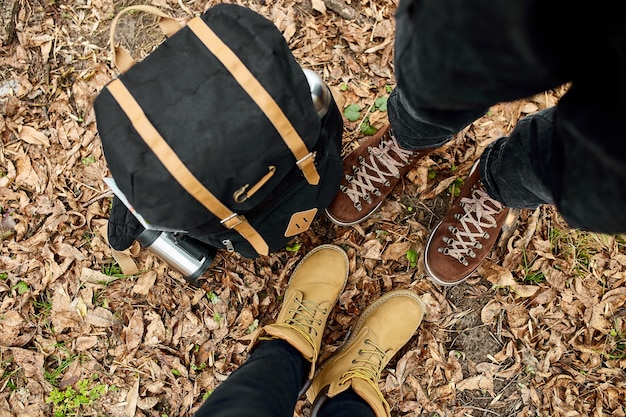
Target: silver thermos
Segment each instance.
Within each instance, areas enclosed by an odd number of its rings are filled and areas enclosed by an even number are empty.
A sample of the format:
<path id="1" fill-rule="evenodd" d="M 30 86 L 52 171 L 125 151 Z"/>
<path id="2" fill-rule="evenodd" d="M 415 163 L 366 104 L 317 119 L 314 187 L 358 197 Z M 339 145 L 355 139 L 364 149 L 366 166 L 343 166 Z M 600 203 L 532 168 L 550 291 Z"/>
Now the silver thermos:
<path id="1" fill-rule="evenodd" d="M 176 233 L 151 230 L 145 230 L 136 238 L 142 248 L 146 249 L 167 263 L 184 276 L 189 283 L 196 284 L 198 279 L 208 268 L 216 255 L 217 249 L 205 243 L 181 233 Z M 326 115 L 332 101 L 332 96 L 328 87 L 317 73 L 309 69 L 302 69 L 310 88 L 311 96 L 315 109 L 320 119 Z"/>
<path id="2" fill-rule="evenodd" d="M 188 282 L 194 284 L 197 280 L 208 268 L 216 255 L 217 249 L 196 239 L 194 239 L 184 234 L 151 230 L 145 230 L 136 238 L 142 248 L 146 249 L 167 263 L 184 276 Z"/>
<path id="3" fill-rule="evenodd" d="M 326 115 L 332 101 L 332 96 L 329 88 L 317 73 L 309 69 L 302 69 L 305 75 L 310 88 L 311 95 L 313 103 L 320 119 Z"/>

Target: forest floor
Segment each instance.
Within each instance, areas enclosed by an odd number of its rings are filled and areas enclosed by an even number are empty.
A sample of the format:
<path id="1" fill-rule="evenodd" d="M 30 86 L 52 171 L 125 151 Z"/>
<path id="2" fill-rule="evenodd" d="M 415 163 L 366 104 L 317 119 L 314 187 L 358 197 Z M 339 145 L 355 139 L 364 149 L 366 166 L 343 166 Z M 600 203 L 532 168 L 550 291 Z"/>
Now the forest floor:
<path id="1" fill-rule="evenodd" d="M 520 101 L 497 105 L 446 145 L 421 161 L 400 183 L 375 216 L 353 227 L 337 227 L 323 216 L 282 250 L 255 260 L 221 251 L 197 288 L 189 285 L 181 276 L 143 249 L 130 254 L 141 272 L 131 276 L 123 274 L 102 234 L 111 207 L 111 193 L 102 180 L 108 174 L 93 113 L 93 100 L 102 87 L 118 73 L 111 67 L 108 33 L 112 19 L 121 8 L 139 1 L 77 0 L 0 0 L 0 416 L 190 416 L 217 385 L 245 361 L 251 332 L 276 318 L 290 274 L 299 260 L 318 244 L 333 243 L 345 248 L 350 260 L 350 278 L 324 333 L 321 359 L 327 358 L 340 345 L 361 311 L 382 294 L 401 287 L 419 293 L 429 310 L 415 337 L 388 363 L 379 385 L 395 416 L 624 416 L 626 412 L 626 237 L 585 233 L 568 227 L 552 206 L 512 212 L 496 247 L 475 275 L 459 286 L 444 288 L 434 284 L 425 275 L 422 258 L 425 239 L 450 205 L 455 191 L 487 144 L 507 134 L 521 117 L 556 104 L 566 87 Z M 355 103 L 362 110 L 357 121 L 344 120 L 344 152 L 354 148 L 364 137 L 361 128 L 366 123 L 378 129 L 387 123 L 383 103 L 394 85 L 393 68 L 394 18 L 397 0 L 261 0 L 240 2 L 276 23 L 302 67 L 315 69 L 333 89 L 342 108 Z M 139 13 L 124 17 L 117 36 L 138 56 L 145 56 L 161 39 L 154 19 Z M 181 19 L 189 19 L 219 2 L 208 1 L 154 0 L 150 3 Z M 300 400 L 294 415 L 309 415 L 310 403 Z"/>

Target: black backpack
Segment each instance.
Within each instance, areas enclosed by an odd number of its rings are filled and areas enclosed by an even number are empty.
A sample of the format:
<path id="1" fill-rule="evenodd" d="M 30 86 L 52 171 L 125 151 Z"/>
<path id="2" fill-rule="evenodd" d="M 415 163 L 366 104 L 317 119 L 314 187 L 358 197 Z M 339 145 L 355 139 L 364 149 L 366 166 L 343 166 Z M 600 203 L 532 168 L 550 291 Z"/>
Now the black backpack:
<path id="1" fill-rule="evenodd" d="M 118 48 L 113 56 L 123 73 L 104 87 L 94 102 L 98 129 L 107 163 L 120 195 L 126 198 L 126 206 L 115 198 L 107 237 L 115 250 L 126 249 L 146 225 L 157 230 L 169 230 L 200 241 L 215 248 L 233 250 L 251 259 L 282 248 L 296 235 L 304 231 L 332 200 L 338 189 L 342 173 L 341 152 L 342 116 L 323 82 L 325 105 L 316 110 L 307 75 L 295 60 L 279 30 L 269 21 L 251 10 L 233 4 L 222 4 L 211 8 L 178 30 L 172 28 L 172 19 L 162 19 L 163 26 L 172 34 L 142 61 L 135 64 Z M 146 222 L 140 225 L 127 209 L 127 205 Z M 126 11 L 143 6 L 132 6 L 120 13 L 114 22 Z"/>

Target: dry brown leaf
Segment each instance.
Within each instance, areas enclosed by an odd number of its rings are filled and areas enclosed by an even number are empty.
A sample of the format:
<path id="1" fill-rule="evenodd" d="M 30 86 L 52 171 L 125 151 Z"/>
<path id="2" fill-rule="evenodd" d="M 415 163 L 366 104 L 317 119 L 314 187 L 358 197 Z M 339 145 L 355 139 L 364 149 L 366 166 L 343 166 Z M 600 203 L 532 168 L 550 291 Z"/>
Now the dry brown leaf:
<path id="1" fill-rule="evenodd" d="M 383 247 L 382 243 L 377 239 L 371 239 L 363 244 L 363 248 L 360 254 L 360 256 L 366 259 L 380 260 Z"/>
<path id="2" fill-rule="evenodd" d="M 433 188 L 429 190 L 428 189 L 421 194 L 420 193 L 420 198 L 424 200 L 430 199 L 438 195 L 448 188 L 457 178 L 455 177 L 448 177 L 450 178 L 443 179 L 438 181 L 437 185 Z"/>
<path id="3" fill-rule="evenodd" d="M 108 283 L 113 281 L 117 279 L 117 278 L 89 268 L 83 267 L 81 270 L 80 280 L 84 282 L 95 283 L 93 284 L 102 283 Z"/>
<path id="4" fill-rule="evenodd" d="M 128 391 L 126 399 L 126 405 L 124 409 L 124 413 L 126 417 L 135 417 L 136 413 L 137 405 L 139 397 L 139 377 L 136 377 L 135 383 L 133 384 L 132 388 Z"/>
<path id="5" fill-rule="evenodd" d="M 29 126 L 22 126 L 19 131 L 19 135 L 20 139 L 30 144 L 36 145 L 40 145 L 45 147 L 49 147 L 50 145 L 49 139 L 47 137 L 43 132 L 39 131 L 33 127 Z"/>
<path id="6" fill-rule="evenodd" d="M 488 392 L 492 395 L 494 395 L 494 383 L 493 378 L 488 377 L 483 375 L 476 375 L 465 379 L 455 384 L 455 388 L 460 391 L 471 390 L 483 390 Z"/>
<path id="7" fill-rule="evenodd" d="M 382 261 L 388 261 L 392 260 L 395 261 L 399 261 L 406 258 L 407 251 L 408 251 L 413 243 L 407 241 L 405 242 L 398 242 L 387 246 L 384 251 L 381 257 Z"/>
<path id="8" fill-rule="evenodd" d="M 130 319 L 128 324 L 123 331 L 126 347 L 128 351 L 131 351 L 138 347 L 143 337 L 144 329 L 143 316 L 140 310 L 133 311 L 133 315 Z"/>
<path id="9" fill-rule="evenodd" d="M 513 277 L 512 273 L 507 269 L 488 261 L 484 261 L 481 265 L 478 270 L 481 275 L 497 287 L 509 287 L 511 291 L 515 293 L 517 297 L 525 298 L 533 296 L 539 289 L 539 286 L 529 285 L 523 285 L 518 283 Z"/>
<path id="10" fill-rule="evenodd" d="M 14 347 L 10 349 L 13 360 L 23 371 L 26 378 L 34 378 L 38 381 L 44 381 L 43 373 L 44 369 L 44 357 L 43 353 L 21 348 Z"/>
<path id="11" fill-rule="evenodd" d="M 533 113 L 539 110 L 538 106 L 535 104 L 531 102 L 528 102 L 522 107 L 521 112 L 524 113 L 528 114 Z"/>
<path id="12" fill-rule="evenodd" d="M 113 313 L 110 311 L 101 307 L 96 307 L 95 309 L 88 312 L 85 318 L 86 322 L 96 327 L 110 327 L 114 324 L 114 320 Z"/>
<path id="13" fill-rule="evenodd" d="M 165 327 L 159 315 L 151 310 L 145 313 L 145 319 L 150 322 L 146 329 L 144 340 L 144 344 L 150 346 L 154 346 L 165 341 L 166 340 Z"/>
<path id="14" fill-rule="evenodd" d="M 74 360 L 67 369 L 63 375 L 61 380 L 59 383 L 60 388 L 64 388 L 73 385 L 81 379 L 82 375 L 82 371 L 79 360 Z"/>
<path id="15" fill-rule="evenodd" d="M 157 276 L 156 271 L 149 271 L 138 276 L 136 284 L 133 287 L 131 291 L 134 294 L 147 295 L 154 284 L 156 280 Z"/>
<path id="16" fill-rule="evenodd" d="M 98 341 L 98 340 L 97 336 L 79 336 L 76 340 L 75 345 L 74 345 L 76 349 L 77 350 L 82 352 L 87 351 L 97 345 Z"/>
<path id="17" fill-rule="evenodd" d="M 494 321 L 500 314 L 503 309 L 501 303 L 494 299 L 488 302 L 481 310 L 481 321 L 485 324 L 492 324 Z"/>
<path id="18" fill-rule="evenodd" d="M 312 0 L 312 8 L 317 11 L 323 14 L 326 13 L 326 6 L 323 0 Z"/>

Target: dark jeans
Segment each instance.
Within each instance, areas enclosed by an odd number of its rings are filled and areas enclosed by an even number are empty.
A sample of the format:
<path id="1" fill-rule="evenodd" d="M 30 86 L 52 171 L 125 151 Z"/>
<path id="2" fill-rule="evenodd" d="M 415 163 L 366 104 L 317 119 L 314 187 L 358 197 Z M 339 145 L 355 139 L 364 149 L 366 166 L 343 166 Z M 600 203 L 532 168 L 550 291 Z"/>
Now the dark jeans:
<path id="1" fill-rule="evenodd" d="M 523 0 L 401 0 L 396 16 L 395 66 L 397 87 L 390 96 L 388 105 L 390 122 L 400 145 L 407 149 L 423 149 L 441 146 L 471 122 L 480 117 L 494 104 L 527 97 L 570 82 L 569 90 L 556 106 L 528 116 L 519 121 L 510 135 L 496 140 L 482 153 L 480 166 L 482 181 L 491 197 L 512 208 L 534 208 L 543 203 L 555 204 L 570 226 L 596 232 L 611 233 L 626 233 L 626 108 L 626 18 L 613 7 L 589 7 L 588 3 L 577 0 Z"/>
<path id="2" fill-rule="evenodd" d="M 254 350 L 246 362 L 229 376 L 225 381 L 216 388 L 194 416 L 198 417 L 292 417 L 299 393 L 305 382 L 311 364 L 294 348 L 282 340 L 262 341 Z M 375 417 L 372 408 L 350 389 L 344 393 L 328 400 L 318 412 L 317 417 Z"/>

